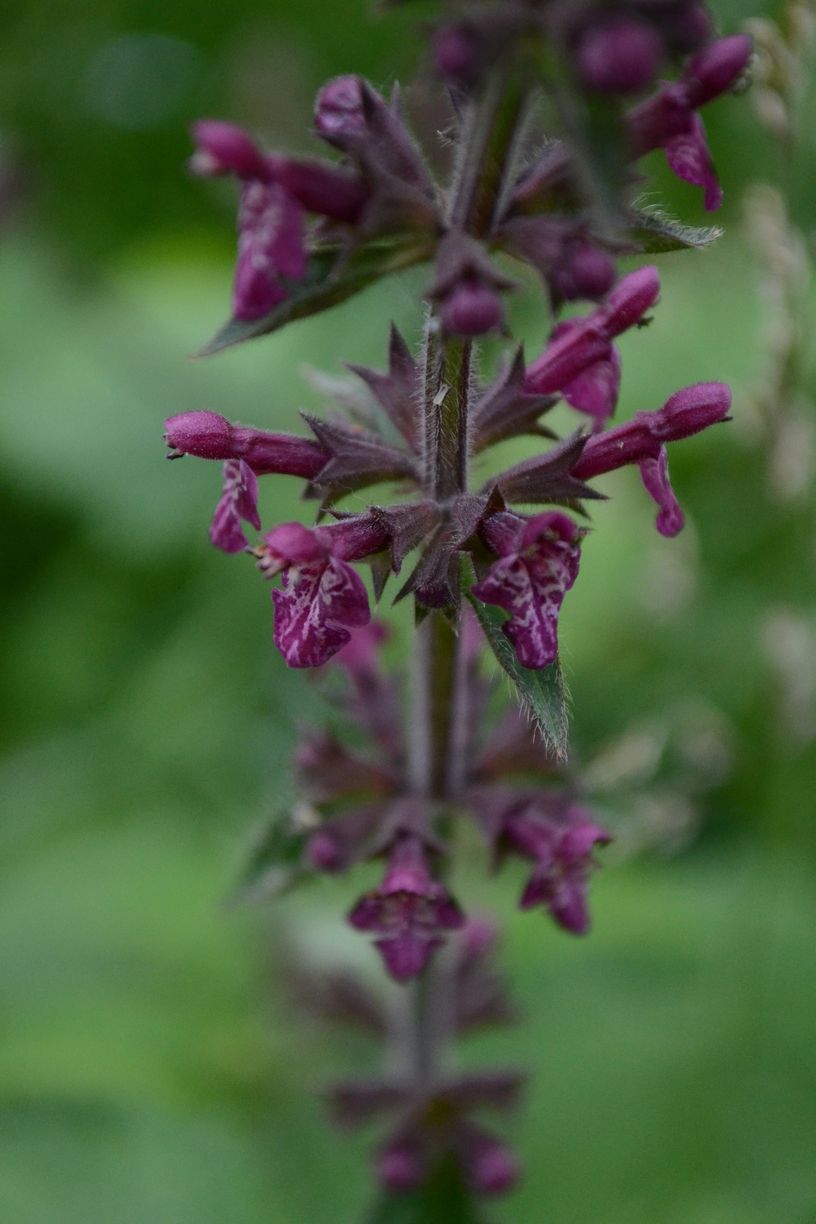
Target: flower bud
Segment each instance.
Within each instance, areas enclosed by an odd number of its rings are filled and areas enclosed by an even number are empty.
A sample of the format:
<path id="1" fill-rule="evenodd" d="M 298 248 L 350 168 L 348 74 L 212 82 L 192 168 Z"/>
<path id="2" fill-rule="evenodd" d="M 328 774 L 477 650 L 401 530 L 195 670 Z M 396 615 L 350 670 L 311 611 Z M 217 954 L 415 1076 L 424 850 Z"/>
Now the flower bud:
<path id="1" fill-rule="evenodd" d="M 379 1180 L 387 1189 L 398 1192 L 415 1189 L 421 1184 L 424 1174 L 424 1162 L 416 1139 L 411 1136 L 399 1136 L 381 1149 L 376 1158 L 376 1172 Z"/>
<path id="2" fill-rule="evenodd" d="M 644 418 L 650 421 L 650 429 L 654 437 L 669 440 L 678 440 L 692 435 L 725 419 L 731 407 L 731 391 L 729 385 L 719 382 L 708 382 L 695 384 L 677 391 L 667 401 L 658 413 L 639 413 L 636 419 Z"/>
<path id="3" fill-rule="evenodd" d="M 519 1173 L 519 1162 L 514 1153 L 504 1144 L 485 1131 L 468 1126 L 467 1135 L 462 1144 L 463 1150 L 462 1154 L 469 1182 L 476 1193 L 487 1195 L 497 1195 L 508 1191 L 517 1181 Z"/>
<path id="4" fill-rule="evenodd" d="M 314 832 L 307 843 L 306 852 L 307 860 L 315 870 L 328 872 L 337 871 L 343 864 L 344 857 L 336 839 L 328 829 L 321 829 Z"/>
<path id="5" fill-rule="evenodd" d="M 692 58 L 682 75 L 686 84 L 690 106 L 696 109 L 719 96 L 733 86 L 749 65 L 754 43 L 748 35 L 733 35 L 713 42 Z"/>
<path id="6" fill-rule="evenodd" d="M 208 411 L 192 411 L 172 416 L 165 421 L 165 440 L 170 450 L 169 458 L 178 458 L 185 454 L 213 460 L 225 460 L 236 456 L 233 441 L 233 427 L 227 419 L 216 413 Z"/>
<path id="7" fill-rule="evenodd" d="M 323 86 L 317 96 L 315 107 L 315 126 L 319 134 L 331 143 L 343 149 L 349 140 L 354 140 L 366 134 L 367 121 L 364 109 L 363 80 L 355 75 L 346 75 L 332 79 Z"/>
<path id="8" fill-rule="evenodd" d="M 592 90 L 608 93 L 629 93 L 639 91 L 649 86 L 656 76 L 663 54 L 663 44 L 655 29 L 645 22 L 623 17 L 609 20 L 587 31 L 579 44 L 577 59 L 577 68 L 582 80 Z"/>
<path id="9" fill-rule="evenodd" d="M 599 299 L 605 296 L 614 284 L 616 273 L 615 263 L 608 253 L 589 242 L 578 242 L 567 258 L 554 267 L 550 275 L 551 289 L 556 300 Z"/>
<path id="10" fill-rule="evenodd" d="M 659 295 L 660 283 L 658 271 L 654 266 L 646 266 L 631 273 L 622 279 L 610 293 L 600 313 L 603 319 L 603 327 L 607 338 L 611 339 L 638 323 L 649 309 L 655 304 Z"/>
<path id="11" fill-rule="evenodd" d="M 432 51 L 434 64 L 440 76 L 454 84 L 463 85 L 471 84 L 476 80 L 483 61 L 482 49 L 480 41 L 473 31 L 464 24 L 454 24 L 442 28 L 436 31 L 433 38 Z"/>
<path id="12" fill-rule="evenodd" d="M 499 327 L 502 323 L 504 314 L 502 302 L 495 290 L 488 284 L 475 277 L 470 277 L 462 280 L 441 303 L 440 316 L 443 328 L 449 334 L 470 337 L 483 335 Z"/>

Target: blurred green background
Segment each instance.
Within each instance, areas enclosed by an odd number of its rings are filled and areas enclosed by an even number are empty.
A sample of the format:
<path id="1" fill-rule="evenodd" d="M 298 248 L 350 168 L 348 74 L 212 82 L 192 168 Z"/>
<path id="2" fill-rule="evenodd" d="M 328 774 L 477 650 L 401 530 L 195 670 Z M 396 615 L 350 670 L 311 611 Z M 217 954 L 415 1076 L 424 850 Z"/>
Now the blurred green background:
<path id="1" fill-rule="evenodd" d="M 286 1006 L 274 968 L 281 944 L 300 937 L 322 957 L 348 959 L 376 977 L 373 952 L 338 921 L 355 884 L 316 886 L 265 915 L 223 907 L 251 828 L 280 801 L 298 719 L 320 714 L 316 694 L 272 652 L 269 596 L 246 559 L 213 553 L 205 536 L 219 475 L 205 464 L 163 462 L 162 417 L 202 406 L 257 425 L 296 428 L 296 409 L 320 403 L 302 375 L 306 364 L 339 374 L 341 360 L 382 364 L 387 316 L 416 338 L 415 277 L 381 286 L 327 316 L 202 364 L 186 361 L 226 316 L 232 249 L 232 188 L 186 178 L 187 122 L 201 114 L 229 117 L 286 144 L 307 148 L 311 96 L 327 74 L 358 69 L 382 85 L 409 73 L 417 55 L 412 6 L 372 20 L 361 0 L 309 7 L 290 0 L 231 3 L 30 0 L 5 14 L 0 60 L 1 511 L 7 560 L 1 603 L 3 692 L 0 926 L 0 1220 L 14 1224 L 319 1224 L 356 1219 L 368 1195 L 367 1139 L 331 1133 L 313 1090 L 327 1077 L 372 1068 L 373 1052 L 307 1025 Z M 816 1219 L 816 999 L 813 801 L 816 710 L 813 497 L 773 499 L 753 392 L 765 369 L 763 272 L 745 232 L 743 194 L 753 181 L 783 174 L 778 147 L 758 130 L 747 100 L 725 99 L 705 119 L 727 192 L 726 236 L 713 252 L 664 259 L 664 300 L 650 329 L 625 339 L 622 414 L 659 405 L 678 385 L 717 377 L 735 385 L 734 425 L 673 449 L 673 477 L 690 522 L 679 540 L 662 541 L 635 472 L 611 479 L 562 621 L 576 747 L 618 840 L 594 886 L 595 934 L 569 941 L 537 916 L 515 913 L 519 877 L 486 881 L 475 858 L 457 885 L 466 905 L 496 909 L 507 923 L 506 960 L 524 1019 L 521 1027 L 472 1042 L 463 1060 L 517 1062 L 534 1072 L 529 1104 L 511 1129 L 529 1168 L 521 1189 L 494 1210 L 495 1220 L 587 1224 L 812 1224 Z M 785 174 L 795 219 L 812 227 L 813 138 Z M 702 223 L 700 197 L 654 168 L 671 210 Z M 532 293 L 515 310 L 533 352 L 548 324 Z M 266 502 L 266 522 L 303 513 L 284 480 Z M 723 30 L 772 5 L 723 0 L 714 6 Z"/>

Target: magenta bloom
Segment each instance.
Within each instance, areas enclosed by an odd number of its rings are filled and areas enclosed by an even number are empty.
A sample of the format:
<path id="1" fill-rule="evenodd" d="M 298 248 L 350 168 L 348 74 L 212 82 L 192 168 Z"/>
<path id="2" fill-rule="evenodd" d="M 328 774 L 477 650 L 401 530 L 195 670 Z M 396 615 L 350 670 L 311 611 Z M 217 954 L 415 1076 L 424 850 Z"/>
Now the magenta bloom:
<path id="1" fill-rule="evenodd" d="M 685 388 L 673 394 L 660 410 L 653 412 L 638 412 L 630 421 L 589 439 L 570 474 L 583 481 L 631 463 L 638 464 L 645 488 L 659 506 L 657 529 L 664 536 L 674 536 L 682 529 L 684 521 L 682 511 L 671 487 L 668 470 L 667 442 L 683 439 L 725 419 L 730 408 L 731 394 L 729 387 L 721 383 L 701 383 Z"/>
<path id="2" fill-rule="evenodd" d="M 240 520 L 245 520 L 258 530 L 261 526 L 257 508 L 257 475 L 268 473 L 290 474 L 313 480 L 329 460 L 329 454 L 316 442 L 308 439 L 233 425 L 224 417 L 211 411 L 185 412 L 165 421 L 165 440 L 170 449 L 168 457 L 174 459 L 187 454 L 212 460 L 225 459 L 223 490 L 215 511 L 210 530 L 211 543 L 227 552 L 238 552 L 247 546 Z"/>
<path id="3" fill-rule="evenodd" d="M 679 82 L 665 85 L 655 94 L 629 113 L 629 127 L 635 154 L 640 156 L 655 148 L 663 148 L 671 168 L 681 179 L 703 189 L 705 208 L 711 212 L 720 206 L 723 196 L 708 147 L 704 125 L 696 110 L 730 89 L 747 68 L 752 52 L 752 41 L 747 35 L 735 35 L 711 43 L 689 60 Z"/>
<path id="4" fill-rule="evenodd" d="M 589 875 L 595 863 L 591 853 L 595 846 L 607 844 L 611 839 L 608 833 L 597 825 L 582 808 L 571 805 L 562 812 L 551 814 L 542 806 L 532 803 L 506 817 L 501 833 L 503 840 L 518 852 L 533 860 L 535 865 L 521 898 L 520 905 L 523 909 L 544 905 L 562 928 L 573 934 L 585 934 L 591 926 L 587 898 Z"/>
<path id="5" fill-rule="evenodd" d="M 207 411 L 191 411 L 168 418 L 165 422 L 165 440 L 170 450 L 168 457 L 174 459 L 187 454 L 202 458 L 219 460 L 244 459 L 257 475 L 270 473 L 289 474 L 313 480 L 329 460 L 329 453 L 315 440 L 235 425 L 219 414 Z"/>
<path id="6" fill-rule="evenodd" d="M 653 83 L 664 53 L 662 40 L 652 25 L 636 18 L 622 16 L 609 18 L 591 26 L 581 40 L 577 55 L 577 68 L 585 84 L 594 90 L 606 93 L 631 93 L 641 91 Z"/>
<path id="7" fill-rule="evenodd" d="M 378 551 L 388 543 L 387 533 L 367 516 L 359 516 L 329 527 L 307 528 L 298 523 L 283 524 L 264 536 L 264 546 L 259 552 L 259 568 L 269 576 L 282 573 L 282 587 L 272 592 L 275 614 L 274 641 L 289 666 L 296 668 L 321 666 L 350 641 L 350 630 L 367 624 L 370 619 L 367 592 L 361 579 L 349 562 Z"/>
<path id="8" fill-rule="evenodd" d="M 573 407 L 592 416 L 600 427 L 612 413 L 616 405 L 620 379 L 620 358 L 612 342 L 615 337 L 638 323 L 657 300 L 661 288 L 656 267 L 646 266 L 622 278 L 612 290 L 603 304 L 587 316 L 566 321 L 556 328 L 545 351 L 526 370 L 524 388 L 527 393 L 543 395 L 560 392 Z"/>
<path id="9" fill-rule="evenodd" d="M 467 1180 L 475 1193 L 488 1196 L 505 1193 L 513 1187 L 518 1179 L 520 1171 L 519 1160 L 510 1148 L 487 1131 L 466 1121 L 460 1121 L 455 1132 L 455 1146 Z"/>
<path id="10" fill-rule="evenodd" d="M 238 254 L 233 293 L 233 311 L 236 318 L 248 321 L 263 316 L 285 299 L 288 293 L 285 280 L 296 281 L 304 275 L 306 263 L 303 229 L 303 207 L 278 184 L 268 184 L 255 180 L 243 186 L 238 219 Z"/>
<path id="11" fill-rule="evenodd" d="M 378 933 L 380 937 L 374 941 L 390 974 L 396 981 L 405 981 L 420 974 L 433 951 L 443 943 L 442 933 L 464 926 L 464 917 L 458 905 L 443 886 L 431 878 L 422 842 L 415 835 L 403 835 L 394 844 L 384 878 L 379 888 L 360 899 L 348 916 L 349 923 L 357 930 Z"/>
<path id="12" fill-rule="evenodd" d="M 555 310 L 564 302 L 584 298 L 600 300 L 612 289 L 616 275 L 615 262 L 605 250 L 593 243 L 584 223 L 545 216 L 514 216 L 502 225 L 499 236 L 510 251 L 533 265 L 546 283 Z"/>
<path id="13" fill-rule="evenodd" d="M 192 126 L 192 133 L 196 146 L 196 151 L 190 160 L 189 169 L 201 178 L 231 174 L 243 180 L 265 180 L 269 177 L 266 159 L 252 138 L 240 128 L 230 123 L 217 120 L 199 120 Z"/>
<path id="14" fill-rule="evenodd" d="M 261 525 L 257 507 L 258 480 L 253 470 L 244 460 L 230 459 L 224 465 L 224 481 L 222 494 L 217 505 L 210 528 L 210 539 L 215 546 L 227 552 L 239 552 L 247 547 L 247 541 L 241 526 L 241 520 L 247 521 L 258 531 Z"/>
<path id="15" fill-rule="evenodd" d="M 198 148 L 191 161 L 191 169 L 200 175 L 233 174 L 243 182 L 238 217 L 238 255 L 233 288 L 233 313 L 235 318 L 249 321 L 263 316 L 286 298 L 288 292 L 285 281 L 301 279 L 305 270 L 304 222 L 302 205 L 274 177 L 271 163 L 242 129 L 219 121 L 207 120 L 194 125 L 193 132 Z"/>
<path id="16" fill-rule="evenodd" d="M 550 665 L 558 655 L 557 618 L 564 596 L 576 579 L 579 565 L 578 528 L 569 518 L 559 512 L 547 512 L 527 519 L 512 513 L 500 512 L 487 519 L 481 529 L 485 541 L 498 558 L 483 579 L 473 587 L 473 594 L 483 602 L 497 605 L 511 614 L 502 630 L 511 642 L 522 665 L 537 669 Z"/>
<path id="17" fill-rule="evenodd" d="M 615 410 L 619 396 L 621 377 L 621 359 L 617 348 L 610 343 L 605 354 L 588 364 L 578 375 L 563 386 L 561 390 L 564 399 L 575 409 L 592 417 L 595 431 L 602 429 Z M 581 330 L 581 320 L 566 320 L 557 326 L 552 333 L 552 339 L 568 338 L 570 334 Z"/>
<path id="18" fill-rule="evenodd" d="M 437 255 L 435 279 L 428 291 L 428 297 L 438 305 L 441 324 L 444 333 L 469 337 L 483 335 L 501 326 L 504 316 L 504 309 L 500 294 L 512 287 L 512 283 L 495 269 L 488 255 L 479 243 L 461 233 L 452 230 L 440 243 Z"/>

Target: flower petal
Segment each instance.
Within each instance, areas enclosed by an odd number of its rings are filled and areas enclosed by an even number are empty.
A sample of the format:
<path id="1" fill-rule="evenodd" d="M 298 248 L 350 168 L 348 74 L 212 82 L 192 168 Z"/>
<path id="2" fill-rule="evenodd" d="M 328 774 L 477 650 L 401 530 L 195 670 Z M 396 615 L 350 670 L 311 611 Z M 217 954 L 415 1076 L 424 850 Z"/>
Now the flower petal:
<path id="1" fill-rule="evenodd" d="M 230 459 L 224 465 L 224 481 L 222 494 L 216 507 L 209 532 L 212 544 L 224 551 L 232 553 L 242 551 L 248 544 L 241 526 L 242 519 L 248 522 L 257 530 L 261 526 L 257 506 L 257 479 L 254 472 L 245 461 Z"/>
<path id="2" fill-rule="evenodd" d="M 704 190 L 704 203 L 707 211 L 716 211 L 723 201 L 723 194 L 709 150 L 703 122 L 697 113 L 691 115 L 688 130 L 674 137 L 665 144 L 665 152 L 668 163 L 673 172 L 681 179 Z"/>
<path id="3" fill-rule="evenodd" d="M 281 589 L 271 592 L 275 608 L 274 641 L 290 667 L 320 667 L 351 639 L 349 629 L 367 624 L 370 618 L 366 589 L 360 577 L 349 564 L 333 556 L 284 571 Z"/>
<path id="4" fill-rule="evenodd" d="M 683 528 L 685 520 L 684 515 L 670 482 L 668 468 L 668 453 L 665 445 L 660 447 L 657 458 L 646 458 L 640 462 L 639 469 L 644 486 L 659 508 L 656 524 L 659 534 L 670 538 L 676 536 Z"/>

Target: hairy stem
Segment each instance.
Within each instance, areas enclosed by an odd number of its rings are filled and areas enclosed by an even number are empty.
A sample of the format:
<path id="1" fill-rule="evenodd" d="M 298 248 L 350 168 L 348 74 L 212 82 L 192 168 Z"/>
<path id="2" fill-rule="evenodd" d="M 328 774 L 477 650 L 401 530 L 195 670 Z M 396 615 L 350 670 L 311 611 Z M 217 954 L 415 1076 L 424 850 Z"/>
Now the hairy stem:
<path id="1" fill-rule="evenodd" d="M 466 723 L 464 669 L 459 632 L 459 614 L 418 611 L 422 618 L 416 636 L 415 700 L 413 715 L 413 777 L 416 790 L 433 802 L 443 802 L 459 791 L 463 765 L 462 730 Z M 433 314 L 426 325 L 424 361 L 424 481 L 427 494 L 443 504 L 468 488 L 468 404 L 472 381 L 473 345 L 469 340 L 442 337 Z M 522 87 L 498 75 L 489 85 L 466 121 L 459 169 L 451 203 L 450 222 L 480 237 L 489 233 L 512 159 L 525 99 Z M 432 1082 L 449 1041 L 447 1008 L 433 988 L 433 962 L 411 989 L 410 1061 L 417 1083 Z"/>
<path id="2" fill-rule="evenodd" d="M 473 106 L 465 122 L 458 175 L 451 201 L 449 218 L 451 225 L 466 230 L 478 237 L 485 237 L 491 230 L 521 128 L 520 122 L 526 101 L 526 90 L 520 78 L 498 73 L 488 84 L 479 103 Z"/>

